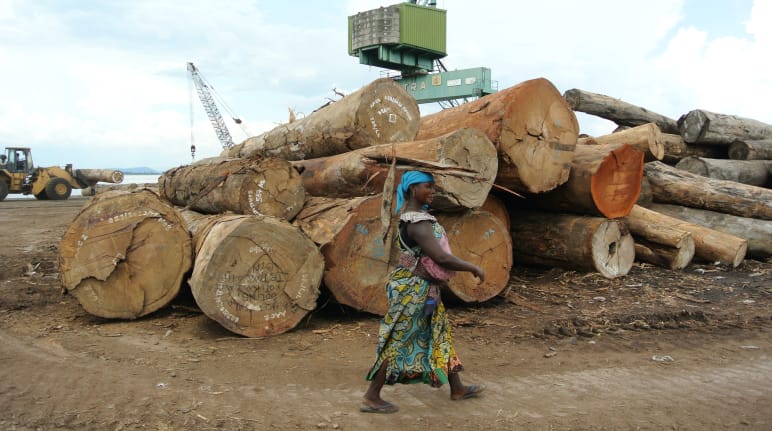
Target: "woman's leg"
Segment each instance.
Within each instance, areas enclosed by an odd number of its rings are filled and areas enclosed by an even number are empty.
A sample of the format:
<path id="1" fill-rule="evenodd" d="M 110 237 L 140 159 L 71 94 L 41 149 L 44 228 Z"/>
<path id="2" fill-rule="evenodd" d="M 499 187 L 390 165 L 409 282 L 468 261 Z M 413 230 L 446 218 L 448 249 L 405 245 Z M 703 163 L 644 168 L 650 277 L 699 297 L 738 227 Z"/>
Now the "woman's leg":
<path id="1" fill-rule="evenodd" d="M 386 377 L 387 361 L 384 361 L 376 374 L 370 382 L 368 388 L 363 397 L 366 404 L 372 407 L 380 407 L 388 403 L 382 399 L 380 393 L 385 383 Z"/>
<path id="2" fill-rule="evenodd" d="M 484 386 L 480 385 L 476 385 L 464 386 L 460 378 L 460 373 L 454 372 L 449 374 L 450 394 L 452 400 L 458 400 L 466 398 L 474 397 L 484 390 Z"/>

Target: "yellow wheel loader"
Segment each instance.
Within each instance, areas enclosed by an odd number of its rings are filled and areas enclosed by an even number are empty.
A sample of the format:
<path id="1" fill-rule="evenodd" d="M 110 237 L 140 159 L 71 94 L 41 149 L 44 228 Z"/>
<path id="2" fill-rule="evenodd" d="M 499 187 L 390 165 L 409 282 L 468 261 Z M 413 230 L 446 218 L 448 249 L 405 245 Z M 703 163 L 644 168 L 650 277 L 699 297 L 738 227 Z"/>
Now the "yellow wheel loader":
<path id="1" fill-rule="evenodd" d="M 120 183 L 124 179 L 121 171 L 93 169 L 81 169 L 73 171 L 72 165 L 68 164 L 65 168 L 57 167 L 35 167 L 32 160 L 31 148 L 25 147 L 6 147 L 4 154 L 0 154 L 0 201 L 4 200 L 9 193 L 20 193 L 26 195 L 32 194 L 38 199 L 64 200 L 69 198 L 73 188 L 80 189 L 88 189 L 89 194 L 93 194 L 95 184 L 100 181 L 115 183 Z"/>

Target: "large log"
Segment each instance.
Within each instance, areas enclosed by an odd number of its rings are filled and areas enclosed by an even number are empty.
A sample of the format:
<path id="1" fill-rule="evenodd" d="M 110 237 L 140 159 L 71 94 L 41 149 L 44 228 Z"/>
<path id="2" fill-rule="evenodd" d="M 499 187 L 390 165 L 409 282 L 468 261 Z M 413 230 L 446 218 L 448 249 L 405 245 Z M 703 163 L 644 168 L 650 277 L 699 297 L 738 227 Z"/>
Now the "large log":
<path id="1" fill-rule="evenodd" d="M 575 213 L 613 218 L 623 217 L 627 215 L 637 200 L 641 189 L 643 173 L 643 153 L 626 144 L 619 147 L 612 145 L 578 145 L 575 150 L 575 155 L 571 165 L 571 173 L 567 182 L 550 192 L 533 195 L 529 195 L 524 204 L 532 203 L 540 208 L 554 211 Z"/>
<path id="2" fill-rule="evenodd" d="M 651 162 L 645 164 L 644 171 L 651 184 L 655 202 L 664 203 L 672 203 L 691 207 L 711 210 L 743 217 L 772 220 L 772 190 L 730 181 L 707 178 L 671 167 L 661 162 Z"/>
<path id="3" fill-rule="evenodd" d="M 764 258 L 772 255 L 772 221 L 741 217 L 712 211 L 667 204 L 652 204 L 651 209 L 660 213 L 691 223 L 699 225 L 744 239 L 748 240 L 747 251 L 748 256 Z"/>
<path id="4" fill-rule="evenodd" d="M 66 230 L 59 248 L 59 269 L 63 287 L 76 297 L 85 310 L 94 315 L 107 318 L 135 318 L 149 314 L 167 305 L 178 293 L 184 276 L 190 268 L 192 260 L 191 239 L 184 222 L 173 207 L 147 189 L 133 193 L 116 191 L 101 194 L 88 202 Z"/>
<path id="5" fill-rule="evenodd" d="M 699 143 L 687 144 L 680 135 L 672 134 L 663 134 L 663 141 L 665 154 L 662 160 L 667 164 L 674 165 L 683 158 L 693 156 L 697 157 L 720 158 L 728 158 L 728 145 L 700 145 Z"/>
<path id="6" fill-rule="evenodd" d="M 665 152 L 664 148 L 663 135 L 658 127 L 651 122 L 646 124 L 626 129 L 616 132 L 591 138 L 578 138 L 578 144 L 605 145 L 617 147 L 628 144 L 643 152 L 645 157 L 644 162 L 656 160 L 661 160 L 664 156 Z"/>
<path id="7" fill-rule="evenodd" d="M 772 160 L 772 139 L 768 139 L 766 140 L 756 140 L 736 141 L 730 144 L 728 154 L 730 159 L 743 160 Z"/>
<path id="8" fill-rule="evenodd" d="M 74 172 L 75 176 L 87 183 L 95 183 L 100 182 L 113 183 L 117 184 L 122 182 L 124 178 L 123 172 L 118 170 L 104 169 L 76 169 Z"/>
<path id="9" fill-rule="evenodd" d="M 770 171 L 772 171 L 772 160 L 746 160 L 716 159 L 696 157 L 687 157 L 679 161 L 674 168 L 689 172 L 698 175 L 714 179 L 733 181 L 745 184 L 764 187 L 770 184 Z"/>
<path id="10" fill-rule="evenodd" d="M 632 234 L 635 241 L 636 259 L 671 269 L 683 269 L 690 263 L 695 253 L 695 242 L 690 232 L 672 225 L 672 221 L 658 213 L 637 205 L 631 210 L 629 215 L 623 219 Z"/>
<path id="11" fill-rule="evenodd" d="M 207 158 L 192 164 L 170 169 L 159 177 L 158 183 L 161 196 L 176 205 L 183 206 L 207 214 L 218 214 L 230 211 L 239 214 L 266 215 L 291 220 L 302 208 L 305 196 L 300 175 L 289 162 L 278 158 L 254 159 L 239 159 Z"/>
<path id="12" fill-rule="evenodd" d="M 612 97 L 577 89 L 569 89 L 563 95 L 573 110 L 593 115 L 612 121 L 619 125 L 633 127 L 648 123 L 654 123 L 663 131 L 667 133 L 679 133 L 677 122 L 673 119 Z"/>
<path id="13" fill-rule="evenodd" d="M 511 212 L 511 231 L 515 263 L 521 265 L 528 264 L 550 267 L 558 267 L 598 272 L 608 279 L 626 275 L 634 262 L 634 243 L 631 235 L 622 222 L 603 218 L 533 212 Z"/>
<path id="14" fill-rule="evenodd" d="M 292 162 L 301 174 L 303 186 L 309 195 L 326 197 L 347 198 L 369 195 L 382 192 L 392 160 L 396 156 L 398 174 L 394 181 L 399 181 L 404 170 L 419 169 L 433 173 L 439 190 L 434 197 L 433 208 L 444 210 L 480 207 L 491 188 L 496 175 L 498 163 L 495 148 L 489 139 L 479 130 L 468 128 L 454 131 L 442 136 L 418 141 L 378 145 L 334 156 Z"/>
<path id="15" fill-rule="evenodd" d="M 539 193 L 551 190 L 567 180 L 578 133 L 578 123 L 574 113 L 552 83 L 545 79 L 539 78 L 528 81 L 468 103 L 421 118 L 417 139 L 422 140 L 440 136 L 459 128 L 471 127 L 483 131 L 496 147 L 499 155 L 499 162 L 496 183 L 517 192 Z"/>
<path id="16" fill-rule="evenodd" d="M 731 115 L 715 113 L 703 110 L 693 110 L 681 116 L 678 121 L 679 130 L 686 143 L 721 144 L 728 145 L 737 140 L 759 140 L 772 139 L 772 126 L 757 120 Z"/>
<path id="17" fill-rule="evenodd" d="M 393 245 L 397 224 L 396 219 L 392 220 L 392 227 L 385 240 L 381 234 L 381 195 L 349 199 L 310 198 L 295 221 L 311 239 L 319 245 L 326 262 L 324 283 L 338 302 L 366 312 L 381 315 L 385 314 L 388 308 L 385 287 L 387 279 L 397 260 L 397 247 Z M 490 213 L 481 211 L 441 214 L 454 254 L 480 266 L 486 271 L 486 282 L 478 284 L 475 278 L 459 274 L 448 283 L 447 294 L 466 302 L 482 302 L 498 294 L 506 285 L 511 267 L 511 241 L 507 238 L 504 226 Z"/>
<path id="18" fill-rule="evenodd" d="M 289 123 L 281 125 L 263 134 L 252 137 L 222 153 L 226 157 L 243 157 L 266 156 L 279 157 L 289 160 L 297 160 L 322 157 L 342 153 L 372 145 L 414 140 L 418 127 L 420 114 L 416 100 L 400 85 L 390 78 L 381 78 L 338 100 L 304 117 Z"/>
<path id="19" fill-rule="evenodd" d="M 316 245 L 298 228 L 283 220 L 274 217 L 247 215 L 219 215 L 207 216 L 187 210 L 181 212 L 187 222 L 195 244 L 195 259 L 194 268 L 188 282 L 196 302 L 204 313 L 230 331 L 247 337 L 260 337 L 281 334 L 294 328 L 315 308 L 324 269 L 324 260 Z"/>
<path id="20" fill-rule="evenodd" d="M 499 219 L 504 225 L 506 232 L 509 232 L 510 222 L 509 211 L 504 201 L 495 195 L 489 193 L 483 205 L 478 209 L 489 212 Z"/>

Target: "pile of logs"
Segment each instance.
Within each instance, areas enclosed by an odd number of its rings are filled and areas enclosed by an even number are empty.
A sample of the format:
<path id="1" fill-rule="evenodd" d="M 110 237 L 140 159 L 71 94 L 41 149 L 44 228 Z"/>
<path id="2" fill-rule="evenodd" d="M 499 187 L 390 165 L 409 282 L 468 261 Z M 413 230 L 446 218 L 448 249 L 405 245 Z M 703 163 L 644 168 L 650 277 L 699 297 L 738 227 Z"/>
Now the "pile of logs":
<path id="1" fill-rule="evenodd" d="M 157 191 L 105 192 L 87 204 L 63 237 L 59 259 L 63 284 L 91 314 L 112 318 L 137 318 L 166 305 L 186 282 L 203 313 L 234 333 L 252 337 L 280 334 L 295 327 L 315 306 L 323 288 L 339 303 L 380 316 L 387 312 L 385 282 L 396 261 L 394 187 L 407 169 L 432 172 L 438 187 L 432 210 L 447 231 L 454 254 L 483 267 L 487 277 L 482 284 L 469 274 L 460 273 L 443 288 L 446 302 L 484 302 L 505 291 L 513 265 L 545 265 L 597 272 L 609 278 L 627 275 L 636 259 L 676 270 L 686 267 L 695 258 L 737 266 L 749 254 L 763 256 L 771 255 L 772 198 L 756 177 L 755 184 L 739 182 L 740 176 L 701 177 L 720 170 L 714 162 L 686 162 L 691 156 L 720 153 L 719 147 L 744 157 L 743 172 L 769 171 L 770 125 L 701 111 L 676 121 L 606 96 L 571 89 L 562 96 L 548 79 L 534 79 L 457 107 L 421 117 L 415 100 L 398 83 L 384 77 L 308 115 L 251 138 L 213 158 L 168 170 L 158 180 Z M 580 136 L 575 110 L 614 120 L 621 127 L 614 133 L 598 137 Z M 685 166 L 702 166 L 697 174 L 671 166 L 680 161 Z M 682 212 L 688 205 L 701 216 Z"/>

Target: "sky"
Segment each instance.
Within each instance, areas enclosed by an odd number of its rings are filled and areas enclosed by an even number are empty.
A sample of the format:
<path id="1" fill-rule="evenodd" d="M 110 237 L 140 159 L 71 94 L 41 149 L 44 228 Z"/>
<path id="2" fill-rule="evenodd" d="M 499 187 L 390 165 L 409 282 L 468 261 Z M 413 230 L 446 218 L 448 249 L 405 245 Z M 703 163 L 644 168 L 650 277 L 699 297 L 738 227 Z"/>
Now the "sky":
<path id="1" fill-rule="evenodd" d="M 74 168 L 123 168 L 147 166 L 161 171 L 190 163 L 190 142 L 197 146 L 197 158 L 218 156 L 222 148 L 189 79 L 186 62 L 193 62 L 221 99 L 219 108 L 236 143 L 287 122 L 290 108 L 302 117 L 336 97 L 333 90 L 349 93 L 386 74 L 385 70 L 361 64 L 347 53 L 347 17 L 356 13 L 399 3 L 368 0 L 314 0 L 300 1 L 252 0 L 0 0 L 0 146 L 31 146 L 35 163 L 40 166 L 73 164 Z M 696 108 L 772 123 L 772 0 L 530 0 L 438 0 L 436 6 L 447 11 L 447 57 L 442 61 L 449 70 L 488 66 L 500 90 L 540 76 L 551 81 L 561 93 L 575 88 L 611 96 L 674 119 Z M 614 123 L 577 112 L 581 133 L 596 135 L 611 133 Z M 420 105 L 422 115 L 441 110 L 437 103 Z M 243 128 L 232 122 L 231 114 L 243 120 Z"/>

